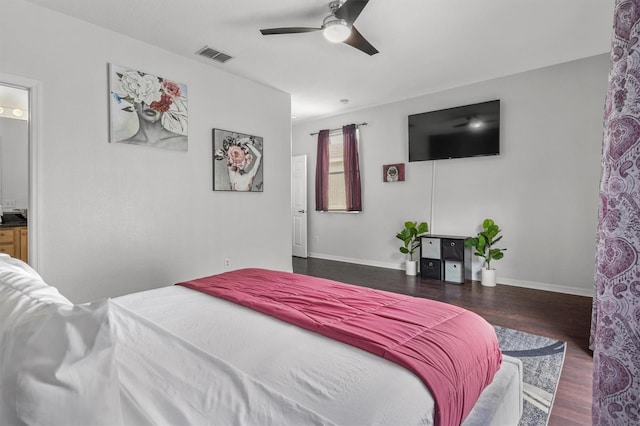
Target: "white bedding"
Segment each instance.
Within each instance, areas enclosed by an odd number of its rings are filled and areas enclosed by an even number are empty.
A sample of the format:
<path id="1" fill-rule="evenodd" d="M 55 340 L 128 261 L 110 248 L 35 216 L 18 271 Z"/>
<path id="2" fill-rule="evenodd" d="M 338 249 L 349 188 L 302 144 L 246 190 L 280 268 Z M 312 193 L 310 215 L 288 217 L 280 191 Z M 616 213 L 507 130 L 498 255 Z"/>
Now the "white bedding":
<path id="1" fill-rule="evenodd" d="M 203 352 L 225 361 L 230 365 L 264 387 L 318 415 L 325 424 L 383 424 L 432 425 L 433 411 L 433 400 L 423 383 L 412 373 L 402 367 L 367 352 L 299 328 L 241 306 L 179 286 L 172 286 L 113 299 L 115 303 L 189 342 Z M 503 366 L 483 396 L 488 401 L 485 408 L 480 400 L 464 424 L 497 425 L 517 424 L 521 410 L 520 386 L 521 364 L 516 358 L 504 357 Z M 505 400 L 505 391 L 509 391 Z"/>
<path id="2" fill-rule="evenodd" d="M 109 319 L 109 301 L 105 300 L 85 305 L 74 305 L 64 297 L 53 287 L 47 285 L 37 273 L 21 261 L 0 253 L 0 425 L 106 425 L 123 424 L 120 409 L 120 389 L 115 361 L 115 345 Z"/>
<path id="3" fill-rule="evenodd" d="M 366 424 L 432 424 L 433 401 L 422 382 L 410 372 L 384 359 L 237 305 L 179 286 L 172 286 L 83 305 L 74 305 L 45 283 L 38 274 L 21 261 L 0 255 L 0 424 L 97 425 L 167 425 Z M 516 425 L 521 412 L 521 365 L 519 361 L 505 356 L 502 366 L 466 420 L 465 425 Z"/>
<path id="4" fill-rule="evenodd" d="M 318 414 L 260 382 L 222 359 L 207 353 L 176 337 L 166 330 L 116 305 L 112 309 L 113 318 L 117 324 L 116 335 L 118 343 L 116 356 L 121 387 L 123 425 L 263 425 L 272 424 L 319 425 L 332 423 Z"/>

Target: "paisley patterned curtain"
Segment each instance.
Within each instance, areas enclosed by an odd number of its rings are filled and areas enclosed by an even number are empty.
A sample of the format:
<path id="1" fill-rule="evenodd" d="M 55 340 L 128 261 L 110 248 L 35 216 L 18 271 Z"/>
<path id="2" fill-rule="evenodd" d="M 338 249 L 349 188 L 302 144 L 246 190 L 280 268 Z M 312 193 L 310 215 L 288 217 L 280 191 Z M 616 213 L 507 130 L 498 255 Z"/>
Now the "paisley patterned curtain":
<path id="1" fill-rule="evenodd" d="M 640 0 L 616 0 L 608 91 L 605 106 L 602 168 L 596 262 L 595 289 L 590 347 L 594 350 L 593 401 L 592 415 L 594 425 L 640 425 L 640 162 Z"/>

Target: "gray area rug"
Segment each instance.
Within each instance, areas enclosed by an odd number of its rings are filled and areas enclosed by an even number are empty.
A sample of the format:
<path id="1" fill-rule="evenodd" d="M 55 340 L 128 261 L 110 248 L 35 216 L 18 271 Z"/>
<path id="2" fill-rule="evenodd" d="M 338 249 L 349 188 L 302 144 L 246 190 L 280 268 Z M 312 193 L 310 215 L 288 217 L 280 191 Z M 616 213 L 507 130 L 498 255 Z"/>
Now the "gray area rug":
<path id="1" fill-rule="evenodd" d="M 498 326 L 494 326 L 502 352 L 507 355 L 520 359 L 523 364 L 523 414 L 520 422 L 520 426 L 543 426 L 547 425 L 563 364 L 566 350 L 566 342 Z"/>

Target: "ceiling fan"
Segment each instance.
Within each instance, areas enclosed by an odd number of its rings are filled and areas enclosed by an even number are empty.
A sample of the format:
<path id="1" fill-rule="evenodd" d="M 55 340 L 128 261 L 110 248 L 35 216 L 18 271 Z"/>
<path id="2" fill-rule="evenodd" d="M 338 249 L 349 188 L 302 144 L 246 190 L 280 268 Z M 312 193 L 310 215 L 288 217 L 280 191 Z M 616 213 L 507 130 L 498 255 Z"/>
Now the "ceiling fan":
<path id="1" fill-rule="evenodd" d="M 497 120 L 489 120 L 478 118 L 476 115 L 472 116 L 466 117 L 464 122 L 456 125 L 451 126 L 454 128 L 463 127 L 465 127 L 478 128 L 483 126 L 486 123 L 490 123 L 499 121 Z"/>
<path id="2" fill-rule="evenodd" d="M 321 27 L 287 27 L 281 28 L 261 29 L 260 32 L 264 35 L 291 34 L 311 32 L 322 30 L 324 35 L 327 40 L 336 43 L 342 42 L 356 48 L 369 55 L 374 55 L 379 51 L 369 43 L 358 31 L 353 24 L 369 1 L 367 0 L 347 0 L 345 1 L 333 1 L 329 4 L 330 14 L 324 19 Z"/>

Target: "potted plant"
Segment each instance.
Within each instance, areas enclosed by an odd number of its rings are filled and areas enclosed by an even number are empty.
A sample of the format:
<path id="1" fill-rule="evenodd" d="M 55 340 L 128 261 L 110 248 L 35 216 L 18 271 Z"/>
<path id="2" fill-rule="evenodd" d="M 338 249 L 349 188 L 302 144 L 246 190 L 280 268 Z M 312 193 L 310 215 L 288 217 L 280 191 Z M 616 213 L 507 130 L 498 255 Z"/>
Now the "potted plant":
<path id="1" fill-rule="evenodd" d="M 491 268 L 491 261 L 502 259 L 506 249 L 494 247 L 494 244 L 503 239 L 499 234 L 502 230 L 496 225 L 492 219 L 486 218 L 482 224 L 483 230 L 477 234 L 477 237 L 471 238 L 465 241 L 465 246 L 470 246 L 475 248 L 474 254 L 485 259 L 485 266 L 482 270 L 481 284 L 485 286 L 496 286 L 496 270 Z"/>
<path id="2" fill-rule="evenodd" d="M 400 232 L 396 234 L 396 239 L 397 238 L 403 241 L 403 245 L 399 249 L 401 253 L 410 255 L 405 264 L 406 274 L 409 275 L 416 275 L 417 271 L 417 261 L 413 260 L 413 253 L 420 245 L 419 237 L 428 232 L 428 225 L 425 221 L 420 223 L 408 221 L 404 223 L 404 228 Z"/>

